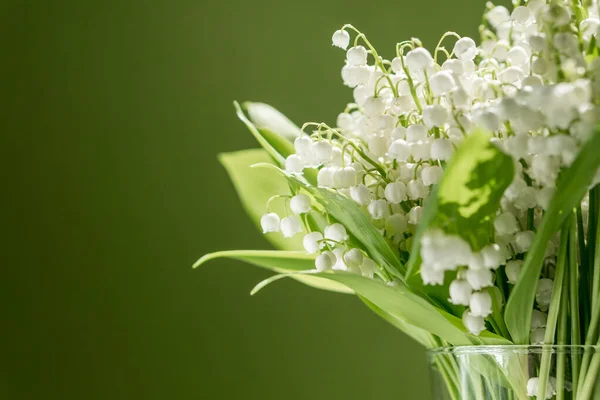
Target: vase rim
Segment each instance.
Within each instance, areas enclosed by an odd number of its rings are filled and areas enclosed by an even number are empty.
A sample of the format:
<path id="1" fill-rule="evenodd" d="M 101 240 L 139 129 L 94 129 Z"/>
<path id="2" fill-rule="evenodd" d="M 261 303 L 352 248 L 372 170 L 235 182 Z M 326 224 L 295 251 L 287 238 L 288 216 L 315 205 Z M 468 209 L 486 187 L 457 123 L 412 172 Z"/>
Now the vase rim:
<path id="1" fill-rule="evenodd" d="M 495 354 L 518 353 L 545 353 L 582 352 L 586 350 L 592 350 L 595 352 L 600 352 L 600 345 L 555 345 L 475 345 L 459 346 L 439 347 L 426 350 L 430 357 L 449 354 L 460 355 Z"/>

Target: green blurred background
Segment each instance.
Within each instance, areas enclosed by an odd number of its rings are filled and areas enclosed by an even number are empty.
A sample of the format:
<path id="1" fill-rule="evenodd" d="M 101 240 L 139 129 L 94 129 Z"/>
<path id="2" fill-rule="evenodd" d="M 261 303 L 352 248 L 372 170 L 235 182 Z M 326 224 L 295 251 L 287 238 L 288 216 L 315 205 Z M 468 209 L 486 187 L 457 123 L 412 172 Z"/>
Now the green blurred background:
<path id="1" fill-rule="evenodd" d="M 348 21 L 364 30 L 383 55 L 391 56 L 395 42 L 417 35 L 431 48 L 446 29 L 475 36 L 485 2 L 469 0 L 371 1 L 234 1 L 148 0 L 90 1 L 0 1 L 1 82 L 0 135 L 3 228 L 2 253 L 0 399 L 429 399 L 425 354 L 419 346 L 374 316 L 353 297 L 317 291 L 286 280 L 251 298 L 248 292 L 266 273 L 234 261 L 217 261 L 195 272 L 189 266 L 204 253 L 220 249 L 269 247 L 243 211 L 215 154 L 257 146 L 233 112 L 233 99 L 270 102 L 298 123 L 309 120 L 331 122 L 352 96 L 339 77 L 345 53 L 330 46 L 331 33 Z"/>

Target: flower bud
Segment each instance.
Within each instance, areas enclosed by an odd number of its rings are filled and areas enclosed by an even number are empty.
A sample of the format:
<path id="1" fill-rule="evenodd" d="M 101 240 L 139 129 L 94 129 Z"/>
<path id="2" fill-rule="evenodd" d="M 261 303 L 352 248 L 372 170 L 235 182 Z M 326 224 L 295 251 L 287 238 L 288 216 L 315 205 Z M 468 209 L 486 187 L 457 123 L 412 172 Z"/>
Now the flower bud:
<path id="1" fill-rule="evenodd" d="M 466 280 L 457 279 L 452 281 L 449 287 L 449 291 L 450 297 L 449 301 L 455 305 L 460 305 L 469 306 L 471 294 L 472 294 L 473 290 L 470 285 Z"/>
<path id="2" fill-rule="evenodd" d="M 325 244 L 322 240 L 323 240 L 323 235 L 319 232 L 311 232 L 304 236 L 303 241 L 303 245 L 308 254 L 312 254 L 316 253 L 319 249 L 323 248 Z"/>
<path id="3" fill-rule="evenodd" d="M 488 316 L 492 313 L 492 299 L 489 293 L 486 291 L 484 292 L 475 292 L 471 294 L 469 305 L 472 315 L 482 317 L 484 318 Z"/>
<path id="4" fill-rule="evenodd" d="M 349 65 L 366 65 L 367 63 L 368 51 L 362 46 L 351 47 L 347 52 L 347 60 Z"/>
<path id="5" fill-rule="evenodd" d="M 385 196 L 389 203 L 393 204 L 397 204 L 403 201 L 407 200 L 407 192 L 406 185 L 402 182 L 393 182 L 386 185 L 385 190 Z"/>
<path id="6" fill-rule="evenodd" d="M 386 200 L 381 199 L 377 200 L 372 200 L 369 204 L 367 209 L 372 218 L 377 220 L 379 219 L 383 219 L 387 218 L 390 214 L 389 204 Z"/>
<path id="7" fill-rule="evenodd" d="M 331 269 L 335 264 L 337 260 L 335 255 L 330 251 L 325 251 L 317 257 L 315 261 L 315 265 L 316 269 L 320 272 L 324 272 Z"/>
<path id="8" fill-rule="evenodd" d="M 301 221 L 298 216 L 294 215 L 283 218 L 280 225 L 281 231 L 284 237 L 289 238 L 293 237 L 298 233 L 302 231 Z"/>
<path id="9" fill-rule="evenodd" d="M 523 264 L 523 260 L 512 260 L 507 263 L 505 268 L 505 272 L 507 276 L 508 282 L 512 284 L 516 284 Z"/>
<path id="10" fill-rule="evenodd" d="M 275 232 L 279 231 L 280 225 L 280 217 L 275 213 L 270 213 L 263 215 L 261 218 L 261 226 L 263 230 L 263 233 L 274 232 Z"/>
<path id="11" fill-rule="evenodd" d="M 332 45 L 341 48 L 345 50 L 348 46 L 350 41 L 350 37 L 349 33 L 344 30 L 338 30 L 336 31 L 335 31 L 332 37 Z"/>
<path id="12" fill-rule="evenodd" d="M 358 205 L 364 206 L 368 205 L 371 201 L 373 196 L 369 188 L 362 184 L 358 184 L 360 185 L 350 187 L 350 195 L 351 199 L 355 201 Z"/>
<path id="13" fill-rule="evenodd" d="M 469 332 L 475 335 L 479 335 L 483 331 L 485 330 L 485 323 L 484 318 L 478 316 L 474 316 L 469 310 L 465 310 L 462 317 L 463 323 Z"/>
<path id="14" fill-rule="evenodd" d="M 338 242 L 342 242 L 348 239 L 348 235 L 345 227 L 339 223 L 335 223 L 324 228 L 324 238 L 332 240 Z"/>

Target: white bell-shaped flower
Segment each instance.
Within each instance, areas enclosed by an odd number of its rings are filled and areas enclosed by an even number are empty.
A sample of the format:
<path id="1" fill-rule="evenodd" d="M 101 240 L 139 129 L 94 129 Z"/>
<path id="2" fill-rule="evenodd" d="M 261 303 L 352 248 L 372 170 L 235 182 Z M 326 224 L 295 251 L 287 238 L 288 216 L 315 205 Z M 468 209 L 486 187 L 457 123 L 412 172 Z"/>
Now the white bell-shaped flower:
<path id="1" fill-rule="evenodd" d="M 344 247 L 337 247 L 332 251 L 336 258 L 336 262 L 332 268 L 334 270 L 342 271 L 346 271 L 350 270 L 349 266 L 346 263 L 343 257 L 344 252 L 345 254 L 346 248 Z"/>
<path id="2" fill-rule="evenodd" d="M 419 222 L 422 215 L 423 209 L 424 208 L 420 206 L 416 206 L 412 208 L 411 208 L 407 215 L 409 223 L 413 225 L 417 225 Z"/>
<path id="3" fill-rule="evenodd" d="M 469 283 L 465 280 L 457 279 L 452 281 L 449 287 L 450 302 L 455 305 L 460 305 L 469 306 L 470 302 L 470 298 L 473 290 Z"/>
<path id="4" fill-rule="evenodd" d="M 332 45 L 341 48 L 345 50 L 348 46 L 350 41 L 350 37 L 349 33 L 344 30 L 338 30 L 336 31 L 335 31 L 332 37 Z"/>
<path id="5" fill-rule="evenodd" d="M 515 237 L 515 244 L 517 249 L 520 253 L 524 253 L 528 251 L 532 244 L 535 236 L 534 231 L 526 231 L 518 232 Z"/>
<path id="6" fill-rule="evenodd" d="M 492 299 L 490 294 L 486 291 L 482 292 L 475 292 L 471 294 L 469 305 L 470 310 L 472 315 L 481 317 L 485 318 L 492 313 Z"/>
<path id="7" fill-rule="evenodd" d="M 551 299 L 553 290 L 553 286 L 554 282 L 550 279 L 546 278 L 541 278 L 538 282 L 536 289 L 536 300 L 541 309 L 542 307 L 546 308 L 550 303 Z"/>
<path id="8" fill-rule="evenodd" d="M 436 104 L 427 106 L 423 109 L 423 120 L 427 127 L 431 128 L 436 127 L 440 127 L 448 121 L 449 115 L 448 110 L 443 106 L 439 104 Z"/>
<path id="9" fill-rule="evenodd" d="M 427 195 L 428 191 L 421 179 L 414 179 L 408 182 L 407 191 L 408 197 L 412 200 L 416 200 L 423 199 Z"/>
<path id="10" fill-rule="evenodd" d="M 548 315 L 545 313 L 534 309 L 532 313 L 531 326 L 530 328 L 532 331 L 536 329 L 546 327 L 547 323 Z"/>
<path id="11" fill-rule="evenodd" d="M 403 201 L 407 200 L 407 190 L 406 185 L 402 182 L 393 182 L 386 185 L 385 190 L 385 196 L 388 202 L 392 204 L 397 204 Z"/>
<path id="12" fill-rule="evenodd" d="M 370 117 L 375 117 L 380 116 L 384 114 L 386 108 L 386 104 L 384 100 L 380 97 L 370 97 L 366 99 L 366 100 L 363 106 L 364 114 Z"/>
<path id="13" fill-rule="evenodd" d="M 597 36 L 600 31 L 600 19 L 591 17 L 593 18 L 588 18 L 582 21 L 581 22 L 579 28 L 580 32 L 585 40 L 591 40 L 592 36 Z"/>
<path id="14" fill-rule="evenodd" d="M 377 272 L 378 268 L 376 263 L 371 259 L 367 257 L 364 257 L 362 263 L 361 262 L 360 268 L 362 275 L 366 277 L 373 278 L 374 276 Z"/>
<path id="15" fill-rule="evenodd" d="M 523 264 L 523 260 L 510 260 L 512 261 L 508 261 L 505 267 L 505 272 L 507 276 L 508 282 L 512 284 L 516 284 Z"/>
<path id="16" fill-rule="evenodd" d="M 396 57 L 392 59 L 391 64 L 392 71 L 397 74 L 403 72 L 403 65 L 402 60 L 400 57 Z"/>
<path id="17" fill-rule="evenodd" d="M 459 60 L 473 60 L 477 56 L 478 52 L 476 45 L 473 39 L 467 37 L 463 37 L 456 42 L 454 46 L 454 53 Z"/>
<path id="18" fill-rule="evenodd" d="M 393 140 L 402 139 L 406 139 L 407 130 L 408 129 L 402 126 L 397 126 L 399 127 L 394 128 L 391 133 L 391 139 Z"/>
<path id="19" fill-rule="evenodd" d="M 454 151 L 454 147 L 452 143 L 449 139 L 440 138 L 432 141 L 431 147 L 431 155 L 432 159 L 435 159 L 445 161 L 450 159 Z"/>
<path id="20" fill-rule="evenodd" d="M 419 47 L 408 52 L 405 58 L 406 65 L 411 72 L 418 72 L 426 70 L 432 67 L 434 63 L 433 57 L 429 51 L 421 47 Z"/>
<path id="21" fill-rule="evenodd" d="M 280 227 L 280 217 L 275 213 L 269 213 L 262 216 L 260 221 L 263 233 L 275 232 L 279 231 Z"/>
<path id="22" fill-rule="evenodd" d="M 518 229 L 518 223 L 514 215 L 508 212 L 503 213 L 498 215 L 494 222 L 494 227 L 497 234 L 501 235 L 514 234 Z"/>
<path id="23" fill-rule="evenodd" d="M 359 250 L 355 248 L 349 250 L 343 254 L 343 258 L 346 264 L 353 269 L 360 268 L 360 267 L 363 262 L 364 257 L 363 253 Z"/>
<path id="24" fill-rule="evenodd" d="M 296 153 L 297 154 L 301 156 L 305 156 L 309 154 L 311 151 L 312 147 L 311 147 L 313 142 L 312 141 L 308 136 L 303 135 L 298 137 L 294 140 L 294 146 Z"/>
<path id="25" fill-rule="evenodd" d="M 430 77 L 429 81 L 431 89 L 435 97 L 443 96 L 447 94 L 455 88 L 456 82 L 451 72 L 446 71 L 442 70 L 442 71 L 436 73 Z"/>
<path id="26" fill-rule="evenodd" d="M 483 257 L 484 265 L 485 268 L 493 269 L 497 269 L 501 265 L 505 263 L 504 255 L 499 245 L 495 243 L 484 246 L 480 251 Z"/>
<path id="27" fill-rule="evenodd" d="M 368 53 L 366 49 L 362 46 L 351 47 L 347 52 L 347 61 L 349 65 L 359 66 L 367 64 Z"/>
<path id="28" fill-rule="evenodd" d="M 511 15 L 511 20 L 521 24 L 525 24 L 529 19 L 531 14 L 529 8 L 525 6 L 517 6 L 519 7 L 515 7 Z"/>
<path id="29" fill-rule="evenodd" d="M 465 72 L 463 63 L 461 60 L 455 59 L 447 59 L 442 65 L 442 70 L 450 72 L 456 76 L 460 76 L 461 75 Z"/>
<path id="30" fill-rule="evenodd" d="M 348 239 L 349 237 L 347 233 L 346 229 L 341 223 L 335 223 L 324 228 L 324 238 L 332 240 L 336 242 L 342 242 Z"/>
<path id="31" fill-rule="evenodd" d="M 432 266 L 428 264 L 422 264 L 421 267 L 420 274 L 424 284 L 427 285 L 444 285 L 444 271 L 436 269 Z"/>
<path id="32" fill-rule="evenodd" d="M 387 218 L 390 214 L 390 209 L 389 205 L 387 201 L 383 199 L 376 200 L 372 200 L 367 207 L 368 211 L 372 218 L 378 220 Z"/>
<path id="33" fill-rule="evenodd" d="M 350 195 L 351 199 L 355 201 L 358 205 L 365 206 L 371 202 L 373 195 L 369 188 L 363 184 L 359 184 L 359 185 L 351 187 L 349 191 L 350 191 Z"/>
<path id="34" fill-rule="evenodd" d="M 305 194 L 300 193 L 296 195 L 291 198 L 290 203 L 290 207 L 293 213 L 298 214 L 308 213 L 311 209 L 311 202 L 309 197 Z"/>
<path id="35" fill-rule="evenodd" d="M 313 254 L 315 253 L 325 246 L 323 235 L 319 232 L 312 232 L 305 235 L 303 239 L 303 245 L 308 254 Z"/>
<path id="36" fill-rule="evenodd" d="M 427 127 L 421 124 L 414 124 L 409 126 L 406 130 L 406 142 L 412 143 L 420 141 L 427 140 L 428 136 L 428 131 Z"/>
<path id="37" fill-rule="evenodd" d="M 503 6 L 496 6 L 487 12 L 485 16 L 489 23 L 495 28 L 499 27 L 502 24 L 510 20 L 510 14 L 507 8 Z"/>
<path id="38" fill-rule="evenodd" d="M 285 238 L 290 238 L 301 232 L 302 228 L 301 221 L 297 215 L 292 215 L 282 219 L 280 224 L 280 228 L 282 233 Z"/>
<path id="39" fill-rule="evenodd" d="M 475 335 L 479 335 L 481 332 L 485 330 L 485 321 L 483 317 L 476 316 L 472 314 L 469 310 L 465 310 L 462 317 L 463 323 L 469 332 Z"/>
<path id="40" fill-rule="evenodd" d="M 401 139 L 396 139 L 391 145 L 388 150 L 388 155 L 392 158 L 400 162 L 405 161 L 411 156 L 411 149 L 409 144 L 405 140 Z"/>
<path id="41" fill-rule="evenodd" d="M 377 158 L 385 156 L 388 149 L 388 138 L 383 135 L 378 134 L 374 134 L 368 138 L 367 143 L 368 141 L 368 146 L 369 152 Z"/>
<path id="42" fill-rule="evenodd" d="M 406 217 L 402 214 L 394 214 L 386 219 L 385 225 L 385 229 L 388 235 L 394 236 L 395 235 L 405 233 L 408 229 L 408 222 Z"/>
<path id="43" fill-rule="evenodd" d="M 555 187 L 543 187 L 536 192 L 536 201 L 538 206 L 545 210 L 547 210 L 554 195 L 555 191 Z"/>
<path id="44" fill-rule="evenodd" d="M 474 290 L 480 290 L 484 288 L 493 286 L 493 274 L 491 270 L 485 269 L 477 269 L 479 270 L 472 269 L 468 269 L 466 273 L 466 278 L 469 283 Z"/>
<path id="45" fill-rule="evenodd" d="M 437 183 L 441 178 L 443 174 L 443 169 L 439 166 L 434 165 L 430 166 L 424 167 L 421 173 L 421 177 L 424 185 L 426 186 L 430 186 Z"/>
<path id="46" fill-rule="evenodd" d="M 321 141 L 313 143 L 312 147 L 312 151 L 317 162 L 322 163 L 330 161 L 332 157 L 332 153 L 333 149 L 331 144 L 326 141 Z"/>
<path id="47" fill-rule="evenodd" d="M 304 168 L 304 163 L 300 155 L 295 154 L 291 154 L 286 158 L 285 163 L 285 169 L 287 172 L 294 173 L 302 173 L 302 172 Z"/>
<path id="48" fill-rule="evenodd" d="M 352 187 L 356 184 L 356 180 L 357 174 L 355 169 L 350 166 L 342 168 L 338 168 L 333 175 L 333 186 L 338 189 L 343 188 L 347 188 Z"/>
<path id="49" fill-rule="evenodd" d="M 539 393 L 539 387 L 540 383 L 538 377 L 533 377 L 528 380 L 527 385 L 527 396 L 532 397 L 537 397 Z M 549 377 L 547 382 L 545 396 L 546 399 L 552 399 L 556 393 L 556 378 L 552 377 Z"/>
<path id="50" fill-rule="evenodd" d="M 317 182 L 319 187 L 333 187 L 334 180 L 333 179 L 335 171 L 336 173 L 337 168 L 331 167 L 324 167 L 319 170 L 317 177 Z"/>
<path id="51" fill-rule="evenodd" d="M 337 260 L 335 254 L 330 251 L 326 251 L 321 254 L 315 259 L 315 266 L 318 272 L 323 272 L 332 269 L 335 264 Z"/>
<path id="52" fill-rule="evenodd" d="M 539 345 L 544 344 L 544 341 L 546 330 L 544 327 L 540 327 L 532 330 L 530 336 L 530 344 L 535 345 Z"/>
<path id="53" fill-rule="evenodd" d="M 425 141 L 421 141 L 410 143 L 410 152 L 415 161 L 428 160 L 430 159 L 431 143 L 427 140 Z"/>

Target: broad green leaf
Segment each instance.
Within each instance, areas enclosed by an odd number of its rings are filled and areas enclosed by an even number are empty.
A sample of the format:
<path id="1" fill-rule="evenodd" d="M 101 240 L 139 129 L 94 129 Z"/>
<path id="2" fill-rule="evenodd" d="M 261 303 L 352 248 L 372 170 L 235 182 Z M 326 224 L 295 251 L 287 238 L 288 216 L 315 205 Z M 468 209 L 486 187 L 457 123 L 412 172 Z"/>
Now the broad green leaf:
<path id="1" fill-rule="evenodd" d="M 249 118 L 260 131 L 266 130 L 278 135 L 290 142 L 292 141 L 301 134 L 301 130 L 283 114 L 273 107 L 267 104 L 258 102 L 246 102 L 241 105 L 248 113 Z"/>
<path id="2" fill-rule="evenodd" d="M 228 153 L 219 154 L 219 160 L 226 170 L 234 185 L 243 207 L 260 231 L 260 218 L 266 211 L 266 203 L 272 195 L 285 195 L 290 193 L 289 186 L 286 180 L 273 171 L 251 168 L 250 166 L 257 163 L 270 162 L 269 156 L 264 149 L 251 149 Z M 299 250 L 303 248 L 301 242 L 301 235 L 297 235 L 293 238 L 284 238 L 279 232 L 264 235 L 276 248 L 286 250 Z M 272 201 L 272 211 L 284 216 L 283 199 Z"/>
<path id="3" fill-rule="evenodd" d="M 416 271 L 420 264 L 420 243 L 423 233 L 432 226 L 442 228 L 446 233 L 458 235 L 467 241 L 475 251 L 491 242 L 493 230 L 493 221 L 503 193 L 513 180 L 514 168 L 512 158 L 501 151 L 491 142 L 489 136 L 480 132 L 469 135 L 459 148 L 448 164 L 437 189 L 433 191 L 425 205 L 423 215 L 412 244 L 411 255 L 407 268 L 409 278 Z"/>
<path id="4" fill-rule="evenodd" d="M 383 310 L 367 299 L 361 296 L 358 297 L 374 312 L 382 318 L 428 349 L 436 347 L 437 345 L 436 341 L 430 333 L 424 330 L 408 324 Z"/>
<path id="5" fill-rule="evenodd" d="M 302 188 L 309 193 L 334 220 L 344 225 L 357 246 L 365 250 L 376 263 L 398 278 L 403 280 L 405 270 L 397 254 L 393 251 L 380 233 L 375 228 L 365 213 L 351 200 L 331 190 L 312 186 L 301 177 L 292 175 L 271 164 L 258 164 L 254 167 L 271 169 L 276 171 L 287 179 L 291 184 Z"/>
<path id="6" fill-rule="evenodd" d="M 285 251 L 253 250 L 235 250 L 231 251 L 224 251 L 207 254 L 194 263 L 193 268 L 196 268 L 209 261 L 220 258 L 228 258 L 246 262 L 253 265 L 273 271 L 279 274 L 283 273 L 288 274 L 300 271 L 305 271 L 314 269 L 314 256 L 303 252 Z M 325 279 L 312 275 L 294 275 L 289 276 L 299 281 L 313 287 L 325 290 L 343 293 L 354 293 L 342 284 Z"/>
<path id="7" fill-rule="evenodd" d="M 546 247 L 553 234 L 558 231 L 572 211 L 580 202 L 587 191 L 600 164 L 600 131 L 597 127 L 595 132 L 588 142 L 584 144 L 578 156 L 570 167 L 561 173 L 554 196 L 545 214 L 534 238 L 532 245 L 526 255 L 522 269 L 516 284 L 509 297 L 505 310 L 505 321 L 513 340 L 518 344 L 528 344 L 532 312 L 535 295 L 535 290 L 541 271 Z"/>
<path id="8" fill-rule="evenodd" d="M 237 116 L 247 127 L 257 140 L 261 146 L 272 158 L 278 165 L 283 166 L 285 163 L 285 158 L 294 152 L 293 144 L 288 140 L 281 136 L 267 129 L 259 130 L 246 116 L 238 103 L 234 102 Z"/>
<path id="9" fill-rule="evenodd" d="M 435 335 L 455 346 L 478 344 L 511 344 L 511 342 L 501 337 L 488 332 L 477 337 L 467 332 L 461 320 L 435 307 L 427 301 L 412 292 L 401 283 L 395 287 L 389 286 L 380 281 L 345 272 L 337 272 L 331 273 L 312 273 L 311 275 L 331 280 L 343 284 L 353 291 L 358 295 L 363 297 L 387 313 L 407 324 Z"/>

